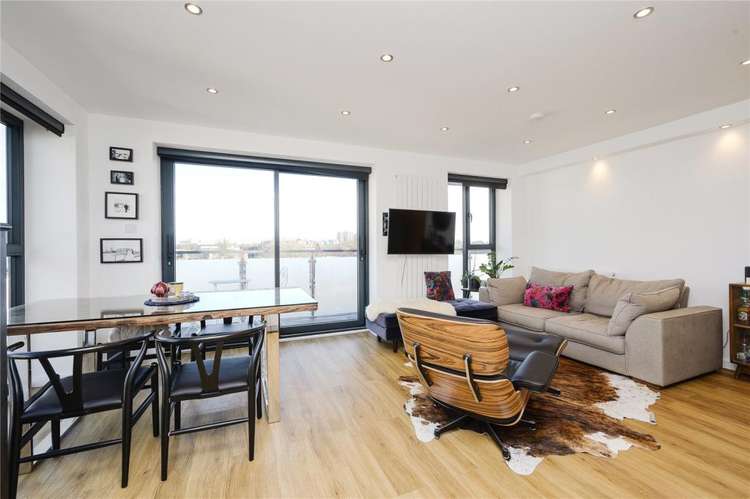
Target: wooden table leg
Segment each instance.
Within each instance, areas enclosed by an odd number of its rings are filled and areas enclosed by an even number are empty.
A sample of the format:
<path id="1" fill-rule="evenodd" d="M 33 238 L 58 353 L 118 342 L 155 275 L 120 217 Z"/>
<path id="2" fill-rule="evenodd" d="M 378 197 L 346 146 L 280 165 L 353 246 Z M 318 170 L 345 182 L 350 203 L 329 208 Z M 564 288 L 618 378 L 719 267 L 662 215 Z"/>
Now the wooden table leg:
<path id="1" fill-rule="evenodd" d="M 280 318 L 278 314 L 264 316 L 266 323 L 266 334 L 262 359 L 263 364 L 262 371 L 266 410 L 267 419 L 269 423 L 277 423 L 280 419 L 280 388 L 279 345 L 279 328 Z"/>

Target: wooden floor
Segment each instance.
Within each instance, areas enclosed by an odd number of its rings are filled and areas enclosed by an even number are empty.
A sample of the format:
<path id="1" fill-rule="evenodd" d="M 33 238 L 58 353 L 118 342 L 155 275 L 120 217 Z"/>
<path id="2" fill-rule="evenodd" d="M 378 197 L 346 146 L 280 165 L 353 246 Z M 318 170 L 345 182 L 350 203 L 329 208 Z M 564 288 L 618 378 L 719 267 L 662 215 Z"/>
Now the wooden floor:
<path id="1" fill-rule="evenodd" d="M 653 407 L 658 425 L 634 422 L 627 423 L 654 435 L 663 447 L 656 452 L 632 448 L 613 460 L 581 455 L 546 458 L 533 475 L 526 477 L 513 474 L 506 466 L 491 439 L 470 431 L 455 431 L 427 444 L 416 441 L 411 424 L 402 409 L 406 397 L 396 377 L 409 373 L 403 357 L 365 333 L 284 343 L 281 350 L 282 380 L 282 422 L 270 426 L 264 421 L 258 425 L 255 462 L 247 462 L 247 434 L 244 425 L 172 438 L 169 481 L 159 481 L 159 441 L 151 435 L 149 414 L 145 415 L 135 430 L 129 488 L 119 488 L 120 446 L 45 461 L 21 479 L 19 495 L 25 497 L 98 497 L 320 497 L 333 496 L 406 497 L 483 496 L 512 497 L 547 496 L 576 497 L 750 497 L 750 382 L 735 380 L 727 374 L 713 374 L 663 390 L 661 400 Z M 218 416 L 236 417 L 244 412 L 244 396 L 238 396 L 183 405 L 183 426 L 207 421 Z M 74 428 L 62 445 L 118 436 L 119 415 L 115 413 L 89 416 Z"/>

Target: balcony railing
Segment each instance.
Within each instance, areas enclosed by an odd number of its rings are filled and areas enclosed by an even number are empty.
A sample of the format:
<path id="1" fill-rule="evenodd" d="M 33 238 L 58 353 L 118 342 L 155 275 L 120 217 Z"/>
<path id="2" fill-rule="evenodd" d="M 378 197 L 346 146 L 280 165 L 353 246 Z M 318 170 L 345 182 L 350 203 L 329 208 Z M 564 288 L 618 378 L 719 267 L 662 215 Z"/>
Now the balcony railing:
<path id="1" fill-rule="evenodd" d="M 213 290 L 232 289 L 251 289 L 254 278 L 252 274 L 248 276 L 248 261 L 253 259 L 273 261 L 273 257 L 268 255 L 268 251 L 261 252 L 254 250 L 225 250 L 209 248 L 211 249 L 185 250 L 175 250 L 177 260 L 236 260 L 236 278 L 228 277 L 225 266 L 222 279 L 212 279 L 207 275 L 208 279 L 203 281 L 211 286 Z M 307 290 L 313 298 L 317 298 L 323 290 L 318 290 L 317 274 L 318 258 L 323 257 L 334 256 L 345 257 L 357 257 L 357 250 L 351 249 L 296 249 L 282 250 L 280 256 L 281 260 L 279 280 L 280 287 L 287 287 L 289 279 L 289 268 L 284 263 L 284 258 L 307 257 Z M 340 316 L 356 316 L 356 292 L 343 296 L 337 295 L 337 300 L 344 301 L 355 299 L 351 306 L 351 312 L 337 310 L 336 312 L 326 313 L 324 299 L 321 302 L 322 315 L 332 320 Z M 356 278 L 356 275 L 349 276 L 342 273 L 340 277 L 342 282 Z M 309 320 L 323 317 L 316 317 L 316 312 L 309 312 Z M 300 270 L 298 265 L 294 274 L 299 276 Z M 178 279 L 183 279 L 178 270 Z M 210 274 L 210 269 L 203 274 Z M 341 266 L 347 270 L 349 266 Z M 297 320 L 303 321 L 301 316 Z M 186 286 L 191 286 L 187 281 Z M 328 295 L 330 301 L 330 291 Z"/>

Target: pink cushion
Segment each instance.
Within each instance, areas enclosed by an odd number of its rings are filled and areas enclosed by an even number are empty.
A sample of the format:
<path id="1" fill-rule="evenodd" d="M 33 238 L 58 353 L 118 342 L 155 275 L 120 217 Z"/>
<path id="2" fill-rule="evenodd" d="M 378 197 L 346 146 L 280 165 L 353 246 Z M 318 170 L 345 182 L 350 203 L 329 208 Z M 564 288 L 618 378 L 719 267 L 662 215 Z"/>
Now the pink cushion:
<path id="1" fill-rule="evenodd" d="M 441 272 L 424 272 L 426 285 L 426 295 L 428 299 L 440 301 L 447 301 L 455 299 L 455 295 L 452 287 L 450 271 L 443 271 Z"/>
<path id="2" fill-rule="evenodd" d="M 570 312 L 570 307 L 569 302 L 574 286 L 564 286 L 560 287 L 544 286 L 533 283 L 529 283 L 525 291 L 523 304 L 527 306 L 552 310 L 563 312 Z"/>

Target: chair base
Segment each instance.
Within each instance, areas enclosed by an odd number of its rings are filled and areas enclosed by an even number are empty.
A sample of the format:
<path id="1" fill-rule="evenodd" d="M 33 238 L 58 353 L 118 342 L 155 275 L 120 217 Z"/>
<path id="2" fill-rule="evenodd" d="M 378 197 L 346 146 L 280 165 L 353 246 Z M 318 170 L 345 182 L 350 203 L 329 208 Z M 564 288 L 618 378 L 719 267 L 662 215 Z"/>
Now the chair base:
<path id="1" fill-rule="evenodd" d="M 508 449 L 502 441 L 496 431 L 493 425 L 489 422 L 485 422 L 485 426 L 490 436 L 495 442 L 501 450 L 503 457 L 506 461 L 510 461 L 511 457 L 510 451 Z"/>
<path id="2" fill-rule="evenodd" d="M 483 427 L 500 449 L 504 459 L 508 462 L 511 458 L 510 451 L 500 438 L 494 425 L 487 421 L 474 418 L 467 414 L 464 414 L 442 425 L 434 430 L 434 435 L 436 439 L 439 439 L 442 434 L 458 427 L 466 421 L 474 420 L 481 422 Z M 534 431 L 536 428 L 536 422 L 532 420 L 522 419 L 518 423 L 529 425 Z"/>

